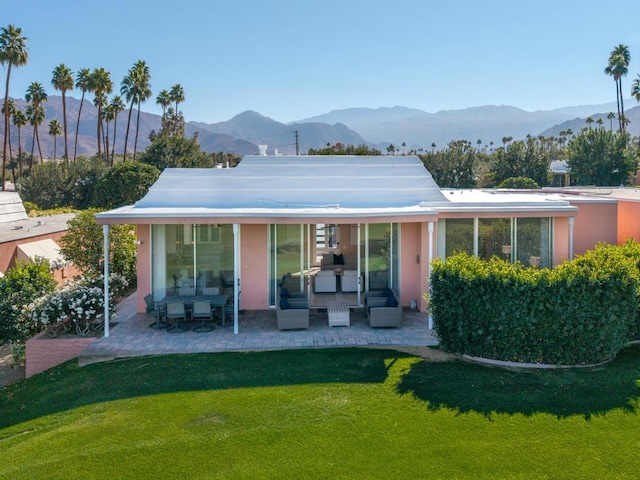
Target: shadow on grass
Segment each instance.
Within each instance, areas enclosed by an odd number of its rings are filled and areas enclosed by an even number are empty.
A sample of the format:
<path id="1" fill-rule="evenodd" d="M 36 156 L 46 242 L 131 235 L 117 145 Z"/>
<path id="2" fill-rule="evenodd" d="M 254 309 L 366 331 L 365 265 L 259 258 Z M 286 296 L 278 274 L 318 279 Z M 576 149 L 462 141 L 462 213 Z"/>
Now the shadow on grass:
<path id="1" fill-rule="evenodd" d="M 635 413 L 640 398 L 640 345 L 623 350 L 612 363 L 597 369 L 515 372 L 457 361 L 451 362 L 432 362 L 417 361 L 405 370 L 395 368 L 398 359 L 415 356 L 395 351 L 378 349 L 317 349 L 264 352 L 175 355 L 135 358 L 91 365 L 79 369 L 75 360 L 0 390 L 0 429 L 46 415 L 100 402 L 173 392 L 312 384 L 345 383 L 392 383 L 400 394 L 412 393 L 432 410 L 451 409 L 462 413 L 477 412 L 488 417 L 495 413 L 522 414 L 548 413 L 560 417 L 581 415 L 587 418 L 616 409 Z"/>
<path id="2" fill-rule="evenodd" d="M 384 362 L 391 357 L 407 357 L 411 355 L 386 350 L 344 349 L 340 348 L 241 353 L 189 354 L 132 358 L 90 365 L 79 368 L 75 359 L 0 391 L 0 429 L 9 426 L 42 416 L 95 403 L 134 397 L 174 392 L 239 388 L 296 385 L 316 383 L 383 383 L 387 377 L 388 368 Z"/>
<path id="3" fill-rule="evenodd" d="M 587 418 L 616 409 L 635 413 L 640 395 L 640 346 L 636 345 L 622 350 L 614 361 L 602 367 L 591 369 L 549 370 L 528 370 L 514 371 L 478 365 L 460 361 L 437 363 L 421 362 L 413 366 L 410 372 L 404 376 L 398 386 L 399 394 L 412 393 L 427 404 L 430 410 L 451 409 L 462 413 L 477 412 L 488 417 L 497 413 L 532 415 L 538 413 L 547 413 L 560 418 L 577 415 Z"/>

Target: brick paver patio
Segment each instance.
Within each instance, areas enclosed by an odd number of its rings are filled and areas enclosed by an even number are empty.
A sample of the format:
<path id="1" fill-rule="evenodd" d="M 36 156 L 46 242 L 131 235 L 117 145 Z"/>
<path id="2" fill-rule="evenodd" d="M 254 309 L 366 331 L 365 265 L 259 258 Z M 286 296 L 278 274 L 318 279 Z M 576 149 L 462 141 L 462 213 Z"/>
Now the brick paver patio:
<path id="1" fill-rule="evenodd" d="M 228 317 L 225 329 L 217 323 L 214 331 L 203 333 L 191 331 L 174 334 L 148 327 L 155 320 L 152 315 L 136 314 L 135 307 L 137 296 L 133 294 L 118 305 L 117 316 L 114 320 L 117 324 L 110 329 L 110 337 L 97 339 L 79 356 L 82 363 L 112 358 L 159 354 L 286 349 L 299 348 L 354 346 L 435 346 L 439 343 L 434 333 L 428 329 L 428 318 L 426 314 L 411 310 L 405 309 L 401 328 L 370 328 L 363 309 L 351 309 L 351 326 L 329 328 L 326 310 L 310 310 L 310 329 L 281 331 L 276 328 L 276 314 L 274 310 L 258 311 L 247 311 L 239 315 L 239 334 L 233 334 L 233 319 Z"/>

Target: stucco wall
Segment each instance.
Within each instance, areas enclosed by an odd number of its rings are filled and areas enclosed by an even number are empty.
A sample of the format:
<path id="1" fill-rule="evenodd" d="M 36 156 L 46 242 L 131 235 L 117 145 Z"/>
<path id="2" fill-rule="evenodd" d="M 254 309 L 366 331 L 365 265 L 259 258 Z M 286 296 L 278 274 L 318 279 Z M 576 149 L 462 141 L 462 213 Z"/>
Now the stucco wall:
<path id="1" fill-rule="evenodd" d="M 66 231 L 55 232 L 37 236 L 24 238 L 17 240 L 8 241 L 0 244 L 0 271 L 6 272 L 9 269 L 15 266 L 17 257 L 17 247 L 22 244 L 33 242 L 46 239 L 51 239 L 58 243 L 61 238 L 65 235 Z M 61 286 L 68 280 L 82 273 L 80 269 L 73 265 L 69 265 L 53 271 L 53 276 L 58 285 Z"/>
<path id="2" fill-rule="evenodd" d="M 241 251 L 240 256 L 241 262 L 241 297 L 240 306 L 242 309 L 255 310 L 263 310 L 268 308 L 268 290 L 269 286 L 268 263 L 268 252 L 267 248 L 268 242 L 268 234 L 266 225 L 241 225 L 240 245 Z"/>
<path id="3" fill-rule="evenodd" d="M 618 237 L 618 203 L 614 201 L 595 202 L 591 201 L 584 202 L 572 200 L 570 203 L 578 207 L 578 212 L 575 218 L 574 229 L 574 255 L 580 255 L 592 249 L 600 242 L 616 244 Z"/>
<path id="4" fill-rule="evenodd" d="M 150 225 L 137 225 L 136 232 L 138 244 L 137 245 L 137 290 L 140 294 L 138 295 L 136 308 L 138 313 L 144 313 L 146 309 L 146 305 L 143 298 L 151 292 L 151 230 Z"/>
<path id="5" fill-rule="evenodd" d="M 633 238 L 637 241 L 640 241 L 640 202 L 631 200 L 619 200 L 618 207 L 618 225 L 617 242 L 622 243 L 627 239 Z"/>
<path id="6" fill-rule="evenodd" d="M 426 280 L 421 278 L 421 274 L 422 270 L 421 265 L 423 260 L 422 256 L 421 243 L 422 238 L 421 231 L 421 225 L 416 223 L 409 224 L 401 224 L 401 243 L 400 247 L 401 251 L 401 263 L 400 270 L 402 274 L 400 281 L 401 300 L 402 306 L 409 306 L 411 298 L 419 301 L 426 289 Z"/>

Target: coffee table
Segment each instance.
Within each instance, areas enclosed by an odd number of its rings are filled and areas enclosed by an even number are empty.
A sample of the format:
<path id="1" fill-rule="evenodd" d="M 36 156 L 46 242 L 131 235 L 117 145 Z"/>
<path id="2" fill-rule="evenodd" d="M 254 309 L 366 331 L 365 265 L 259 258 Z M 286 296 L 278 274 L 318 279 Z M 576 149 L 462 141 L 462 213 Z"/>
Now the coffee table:
<path id="1" fill-rule="evenodd" d="M 350 311 L 347 302 L 343 301 L 331 301 L 327 303 L 328 321 L 330 327 L 337 326 L 350 326 Z"/>

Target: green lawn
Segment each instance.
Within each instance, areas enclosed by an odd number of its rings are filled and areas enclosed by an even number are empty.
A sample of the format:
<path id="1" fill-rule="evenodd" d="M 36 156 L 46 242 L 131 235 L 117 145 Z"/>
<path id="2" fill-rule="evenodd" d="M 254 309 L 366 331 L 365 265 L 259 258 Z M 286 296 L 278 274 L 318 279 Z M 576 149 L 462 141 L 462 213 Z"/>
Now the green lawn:
<path id="1" fill-rule="evenodd" d="M 138 358 L 79 368 L 71 362 L 0 391 L 0 479 L 70 479 L 331 478 L 358 479 L 476 478 L 569 479 L 639 478 L 640 466 L 640 346 L 625 349 L 613 363 L 595 370 L 516 372 L 458 362 L 425 362 L 422 358 L 389 350 L 367 349 L 326 349 L 234 354 L 205 354 Z"/>

